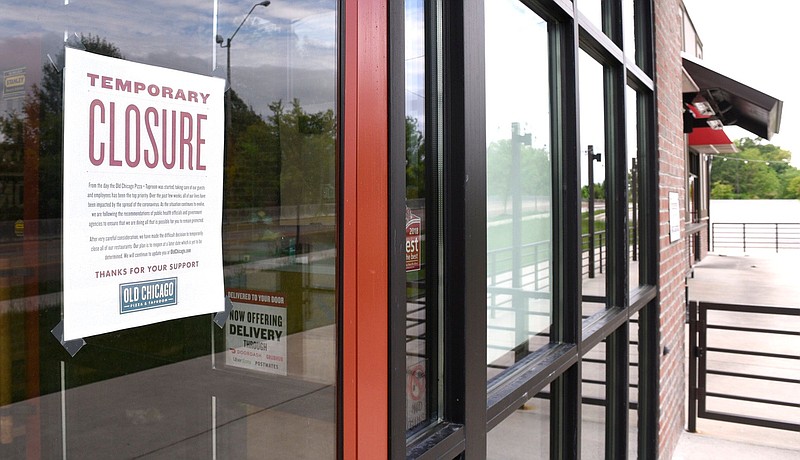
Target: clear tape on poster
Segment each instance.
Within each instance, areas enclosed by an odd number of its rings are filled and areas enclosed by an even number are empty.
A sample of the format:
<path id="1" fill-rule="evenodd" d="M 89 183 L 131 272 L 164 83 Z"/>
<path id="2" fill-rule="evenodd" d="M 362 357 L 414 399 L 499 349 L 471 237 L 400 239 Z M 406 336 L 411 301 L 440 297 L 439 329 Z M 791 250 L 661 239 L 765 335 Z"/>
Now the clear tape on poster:
<path id="1" fill-rule="evenodd" d="M 64 340 L 64 323 L 62 319 L 51 331 L 51 332 L 56 338 L 66 351 L 73 357 L 77 354 L 80 349 L 86 344 L 85 340 L 82 338 L 71 340 Z"/>
<path id="2" fill-rule="evenodd" d="M 231 311 L 233 307 L 232 301 L 230 299 L 226 294 L 225 299 L 225 306 L 224 310 L 219 312 L 215 314 L 214 318 L 214 322 L 216 323 L 219 328 L 224 328 L 224 326 L 227 321 Z"/>

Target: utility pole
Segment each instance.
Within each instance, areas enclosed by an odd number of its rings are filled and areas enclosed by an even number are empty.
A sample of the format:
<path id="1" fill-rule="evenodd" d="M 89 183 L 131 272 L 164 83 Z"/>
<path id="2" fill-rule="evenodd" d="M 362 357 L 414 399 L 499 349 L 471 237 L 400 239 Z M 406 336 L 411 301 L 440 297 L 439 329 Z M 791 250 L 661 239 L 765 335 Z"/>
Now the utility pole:
<path id="1" fill-rule="evenodd" d="M 528 354 L 528 313 L 526 297 L 522 293 L 523 286 L 522 261 L 522 193 L 521 162 L 521 148 L 523 144 L 531 146 L 531 134 L 520 135 L 519 122 L 512 122 L 512 158 L 511 167 L 512 209 L 512 287 L 514 291 L 512 303 L 516 318 L 515 325 L 516 336 L 515 345 L 524 345 L 517 348 L 517 354 Z"/>
<path id="2" fill-rule="evenodd" d="M 595 225 L 594 180 L 593 165 L 594 161 L 601 161 L 601 153 L 594 154 L 593 145 L 588 145 L 588 194 L 588 212 L 589 254 L 589 278 L 595 278 Z"/>

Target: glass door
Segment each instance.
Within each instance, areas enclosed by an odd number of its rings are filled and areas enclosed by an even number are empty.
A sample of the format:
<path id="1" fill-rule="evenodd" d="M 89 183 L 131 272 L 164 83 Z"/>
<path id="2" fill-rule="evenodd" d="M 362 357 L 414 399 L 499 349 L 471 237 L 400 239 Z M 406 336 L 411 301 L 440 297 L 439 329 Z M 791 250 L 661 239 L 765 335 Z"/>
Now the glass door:
<path id="1" fill-rule="evenodd" d="M 3 74 L 0 120 L 0 458 L 335 458 L 337 450 L 338 250 L 338 145 L 339 133 L 338 2 L 297 0 L 285 2 L 222 0 L 188 4 L 178 1 L 121 3 L 113 8 L 99 1 L 1 2 L 0 69 Z"/>

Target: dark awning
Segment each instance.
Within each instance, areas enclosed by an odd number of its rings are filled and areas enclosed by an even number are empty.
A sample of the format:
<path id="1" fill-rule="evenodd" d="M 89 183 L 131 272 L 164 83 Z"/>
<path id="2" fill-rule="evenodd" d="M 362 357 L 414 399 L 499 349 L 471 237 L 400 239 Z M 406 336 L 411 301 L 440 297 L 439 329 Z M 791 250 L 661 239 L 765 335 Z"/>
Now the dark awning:
<path id="1" fill-rule="evenodd" d="M 710 117 L 720 120 L 723 125 L 737 125 L 762 138 L 769 140 L 773 134 L 779 132 L 783 102 L 708 68 L 694 60 L 683 56 L 683 68 L 699 90 L 695 92 L 684 92 L 684 99 L 684 103 L 692 103 L 698 100 L 708 102 L 715 113 Z M 684 85 L 684 91 L 688 88 Z"/>

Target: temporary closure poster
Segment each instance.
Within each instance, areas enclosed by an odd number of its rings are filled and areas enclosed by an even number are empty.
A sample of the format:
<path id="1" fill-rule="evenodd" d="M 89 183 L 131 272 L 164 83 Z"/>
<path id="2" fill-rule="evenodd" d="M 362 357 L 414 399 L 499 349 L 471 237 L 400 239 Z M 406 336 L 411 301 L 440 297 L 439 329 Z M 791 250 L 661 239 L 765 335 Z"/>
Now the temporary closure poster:
<path id="1" fill-rule="evenodd" d="M 69 340 L 224 309 L 221 233 L 224 126 L 224 80 L 102 56 L 67 48 L 64 75 L 64 188 L 63 239 L 64 297 L 64 340 Z"/>
<path id="2" fill-rule="evenodd" d="M 283 375 L 287 375 L 286 299 L 282 294 L 274 293 L 237 290 L 232 290 L 227 293 L 232 302 L 233 306 L 225 326 L 226 334 L 226 357 L 225 361 L 227 365 L 261 372 Z"/>

